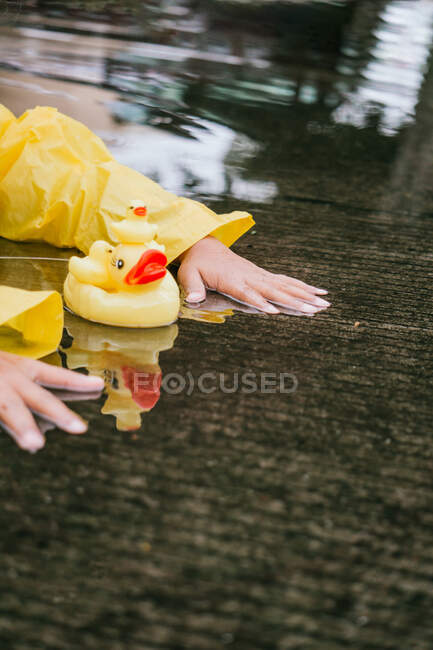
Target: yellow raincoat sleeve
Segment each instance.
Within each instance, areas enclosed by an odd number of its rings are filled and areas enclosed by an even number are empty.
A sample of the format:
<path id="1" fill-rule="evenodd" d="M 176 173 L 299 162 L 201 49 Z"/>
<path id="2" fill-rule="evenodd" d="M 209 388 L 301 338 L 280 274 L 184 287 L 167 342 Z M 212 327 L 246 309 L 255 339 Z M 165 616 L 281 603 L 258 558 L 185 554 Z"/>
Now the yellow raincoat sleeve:
<path id="1" fill-rule="evenodd" d="M 115 161 L 100 138 L 80 123 L 49 107 L 38 107 L 25 113 L 18 120 L 4 107 L 0 105 L 0 236 L 15 240 L 42 240 L 60 247 L 76 247 L 87 253 L 92 243 L 99 239 L 110 240 L 108 229 L 110 223 L 124 218 L 131 199 L 140 199 L 147 205 L 150 221 L 158 224 L 158 240 L 166 246 L 167 256 L 170 262 L 203 237 L 212 234 L 229 247 L 255 223 L 249 213 L 241 212 L 219 215 L 198 202 L 176 196 L 141 174 Z"/>
<path id="2" fill-rule="evenodd" d="M 63 306 L 62 299 L 59 293 L 55 291 L 29 291 L 0 285 L 0 350 L 33 358 L 39 358 L 54 352 L 58 347 L 61 339 L 63 328 Z"/>

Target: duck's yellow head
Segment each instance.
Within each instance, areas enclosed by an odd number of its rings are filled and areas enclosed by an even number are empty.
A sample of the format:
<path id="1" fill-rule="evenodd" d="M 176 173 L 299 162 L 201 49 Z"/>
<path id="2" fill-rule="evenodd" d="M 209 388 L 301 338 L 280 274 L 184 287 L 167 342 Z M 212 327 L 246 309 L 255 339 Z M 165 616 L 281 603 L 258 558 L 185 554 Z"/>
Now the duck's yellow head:
<path id="1" fill-rule="evenodd" d="M 146 250 L 143 246 L 127 245 L 121 244 L 111 250 L 109 265 L 109 273 L 113 287 L 119 290 L 146 284 L 162 278 L 166 273 L 167 258 L 163 252 L 159 250 L 151 248 Z"/>
<path id="2" fill-rule="evenodd" d="M 148 215 L 148 210 L 146 204 L 141 200 L 132 200 L 127 210 L 126 218 L 131 219 L 137 219 L 141 220 L 145 219 Z"/>
<path id="3" fill-rule="evenodd" d="M 115 241 L 126 244 L 135 244 L 151 242 L 155 238 L 157 230 L 157 226 L 148 222 L 147 216 L 148 212 L 147 208 L 143 201 L 139 200 L 132 200 L 127 209 L 126 218 L 120 221 L 111 223 L 109 227 L 109 233 L 111 238 Z"/>
<path id="4" fill-rule="evenodd" d="M 147 248 L 143 245 L 121 244 L 117 246 L 112 246 L 106 242 L 98 241 L 91 246 L 88 256 L 84 258 L 72 257 L 69 263 L 69 270 L 81 283 L 93 285 L 110 291 L 126 291 L 138 286 L 153 282 L 165 276 L 167 259 L 164 253 L 157 248 Z"/>

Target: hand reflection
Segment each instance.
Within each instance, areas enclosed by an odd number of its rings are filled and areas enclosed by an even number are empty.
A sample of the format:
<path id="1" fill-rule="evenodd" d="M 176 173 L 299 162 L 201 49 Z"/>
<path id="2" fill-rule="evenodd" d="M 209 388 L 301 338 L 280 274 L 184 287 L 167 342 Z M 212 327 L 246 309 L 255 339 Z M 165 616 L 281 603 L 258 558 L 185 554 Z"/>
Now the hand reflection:
<path id="1" fill-rule="evenodd" d="M 234 299 L 230 296 L 207 289 L 206 295 L 206 299 L 198 304 L 194 304 L 185 302 L 181 305 L 180 317 L 195 320 L 219 323 L 224 322 L 226 317 L 233 316 L 235 311 L 251 314 L 258 314 L 262 313 L 260 309 L 251 306 Z M 288 307 L 279 306 L 279 312 L 286 315 L 305 316 L 304 313 Z"/>

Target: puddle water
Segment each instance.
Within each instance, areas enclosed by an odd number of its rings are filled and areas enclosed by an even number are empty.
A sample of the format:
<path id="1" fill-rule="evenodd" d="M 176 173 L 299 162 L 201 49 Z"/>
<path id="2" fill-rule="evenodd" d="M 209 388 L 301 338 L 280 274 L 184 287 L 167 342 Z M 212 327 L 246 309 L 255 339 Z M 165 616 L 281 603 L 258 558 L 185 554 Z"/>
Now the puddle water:
<path id="1" fill-rule="evenodd" d="M 101 376 L 105 381 L 105 401 L 101 409 L 101 414 L 114 416 L 117 429 L 126 431 L 139 429 L 141 425 L 141 414 L 149 412 L 158 403 L 163 376 L 159 361 L 159 353 L 172 349 L 178 334 L 178 325 L 146 330 L 114 327 L 91 323 L 77 316 L 65 307 L 65 327 L 63 341 L 58 354 L 51 355 L 45 361 L 72 369 L 84 369 L 91 374 Z M 1 255 L 0 260 L 0 277 L 3 284 L 29 289 L 29 277 L 35 289 L 61 291 L 67 272 L 67 258 L 10 255 Z M 214 324 L 224 323 L 226 318 L 234 315 L 236 311 L 245 313 L 258 314 L 257 310 L 214 292 L 208 292 L 206 300 L 197 306 L 182 303 L 179 318 Z M 5 333 L 0 326 L 1 348 L 12 352 L 19 348 L 20 335 L 5 327 Z M 292 310 L 283 308 L 283 313 L 298 314 Z M 12 244 L 16 250 L 21 244 Z M 61 397 L 69 401 L 71 396 Z M 22 245 L 23 250 L 29 245 Z M 79 396 L 74 400 L 81 401 Z"/>
<path id="2" fill-rule="evenodd" d="M 287 133 L 281 142 L 281 119 L 297 123 L 301 118 L 312 137 L 339 140 L 345 132 L 353 139 L 350 128 L 373 130 L 379 135 L 393 137 L 413 121 L 429 55 L 433 26 L 433 8 L 429 0 L 383 2 L 309 3 L 246 7 L 234 1 L 225 19 L 217 7 L 185 2 L 175 8 L 163 4 L 139 9 L 132 6 L 118 11 L 111 6 L 98 16 L 97 7 L 73 4 L 72 19 L 67 6 L 44 2 L 42 14 L 24 5 L 18 21 L 11 27 L 2 25 L 0 84 L 2 101 L 19 112 L 36 103 L 51 103 L 83 120 L 103 137 L 118 159 L 162 183 L 169 190 L 209 201 L 229 198 L 271 205 L 281 189 L 281 180 L 269 175 L 270 156 L 282 160 L 292 151 L 294 134 Z"/>

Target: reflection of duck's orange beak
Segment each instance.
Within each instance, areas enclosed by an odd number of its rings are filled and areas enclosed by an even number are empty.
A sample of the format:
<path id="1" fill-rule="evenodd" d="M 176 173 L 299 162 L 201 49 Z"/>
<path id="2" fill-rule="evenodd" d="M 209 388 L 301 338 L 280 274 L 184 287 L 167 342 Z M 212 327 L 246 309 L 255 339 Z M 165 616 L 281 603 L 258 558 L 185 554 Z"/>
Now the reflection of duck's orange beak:
<path id="1" fill-rule="evenodd" d="M 167 257 L 160 251 L 153 249 L 149 249 L 142 254 L 137 264 L 133 266 L 123 280 L 129 285 L 135 285 L 146 284 L 162 278 L 167 272 L 165 267 L 167 263 Z"/>
<path id="2" fill-rule="evenodd" d="M 157 373 L 143 372 L 125 365 L 122 369 L 122 374 L 125 385 L 130 391 L 132 398 L 139 406 L 145 410 L 151 410 L 156 404 L 160 397 L 160 391 L 162 376 L 161 370 Z"/>

